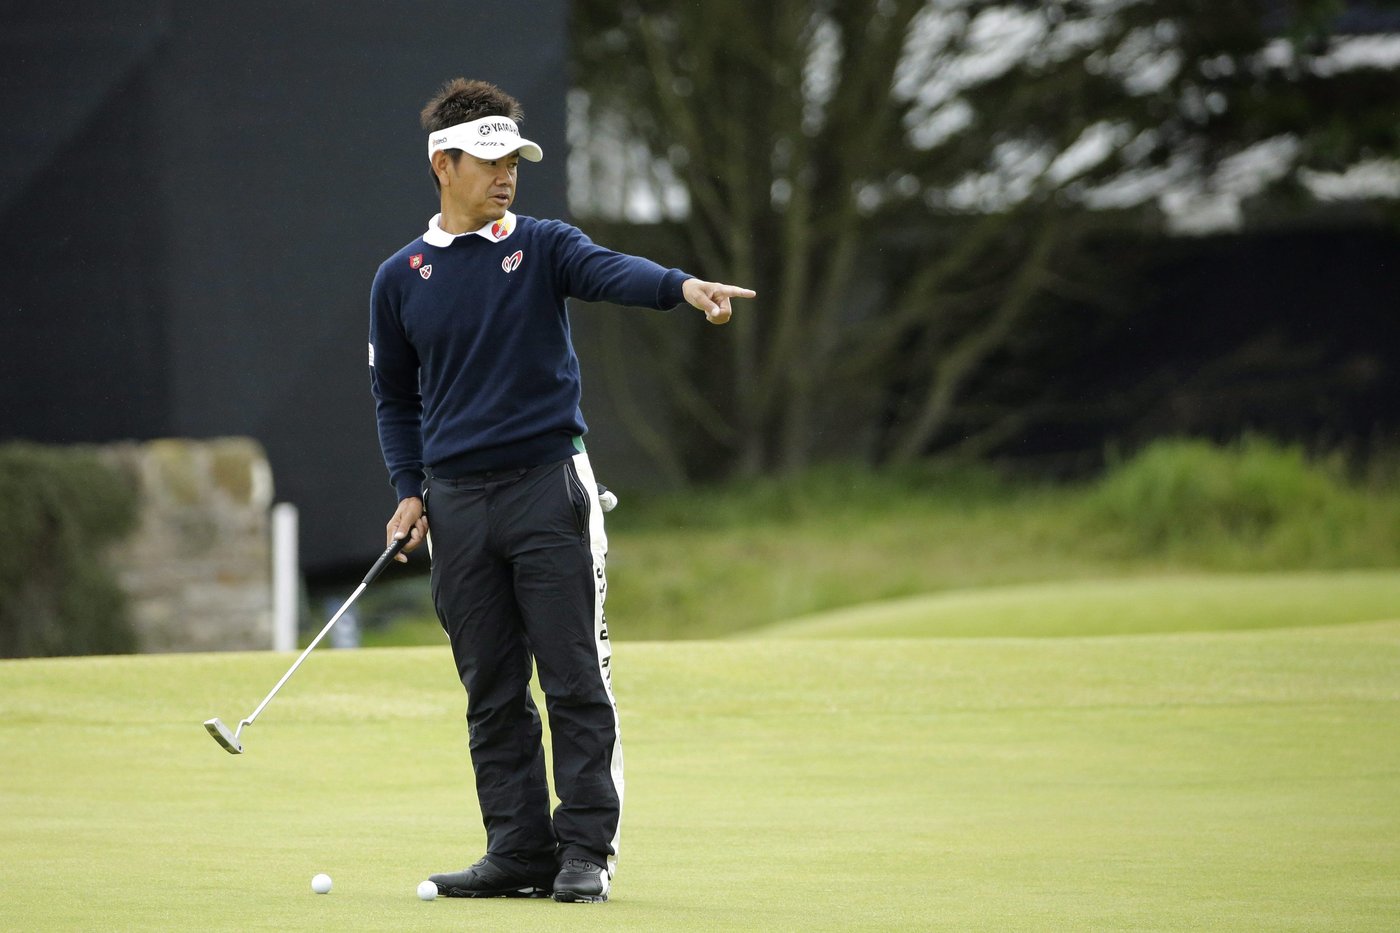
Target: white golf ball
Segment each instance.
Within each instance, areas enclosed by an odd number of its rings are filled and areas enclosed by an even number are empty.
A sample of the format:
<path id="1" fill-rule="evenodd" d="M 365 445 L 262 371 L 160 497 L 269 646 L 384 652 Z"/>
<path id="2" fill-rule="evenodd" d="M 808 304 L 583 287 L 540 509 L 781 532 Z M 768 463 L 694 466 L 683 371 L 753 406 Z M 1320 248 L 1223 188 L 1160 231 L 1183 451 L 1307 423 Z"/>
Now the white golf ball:
<path id="1" fill-rule="evenodd" d="M 332 887 L 332 880 L 329 875 L 322 873 L 318 873 L 312 878 L 311 885 L 313 891 L 319 894 L 325 894 L 330 892 Z"/>
<path id="2" fill-rule="evenodd" d="M 424 880 L 417 886 L 417 894 L 420 899 L 426 901 L 431 901 L 437 898 L 438 892 L 437 886 L 433 881 Z"/>

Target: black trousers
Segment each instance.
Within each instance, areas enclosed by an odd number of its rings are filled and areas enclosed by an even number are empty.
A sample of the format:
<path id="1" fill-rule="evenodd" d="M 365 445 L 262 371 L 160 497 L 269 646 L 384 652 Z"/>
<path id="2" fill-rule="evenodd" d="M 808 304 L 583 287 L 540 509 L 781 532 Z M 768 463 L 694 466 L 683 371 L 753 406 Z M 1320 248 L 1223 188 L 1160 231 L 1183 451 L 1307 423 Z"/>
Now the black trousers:
<path id="1" fill-rule="evenodd" d="M 606 538 L 594 477 L 585 453 L 568 460 L 532 468 L 484 473 L 463 479 L 429 478 L 426 489 L 433 603 L 450 642 L 461 681 L 466 689 L 470 748 L 489 855 L 525 864 L 581 857 L 615 870 L 623 787 L 619 725 L 610 680 L 611 649 L 604 615 Z M 533 661 L 545 697 L 551 735 L 555 792 L 560 801 L 551 818 L 539 714 L 529 689 Z"/>

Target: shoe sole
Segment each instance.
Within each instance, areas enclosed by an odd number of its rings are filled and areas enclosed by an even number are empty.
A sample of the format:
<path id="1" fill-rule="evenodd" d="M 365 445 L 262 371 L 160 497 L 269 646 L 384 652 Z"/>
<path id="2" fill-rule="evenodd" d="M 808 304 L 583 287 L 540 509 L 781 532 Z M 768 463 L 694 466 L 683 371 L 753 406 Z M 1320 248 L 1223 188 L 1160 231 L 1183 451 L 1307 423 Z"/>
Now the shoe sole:
<path id="1" fill-rule="evenodd" d="M 545 889 L 533 887 L 480 891 L 462 888 L 455 888 L 437 884 L 439 896 L 459 898 L 545 898 L 550 896 L 550 892 Z"/>
<path id="2" fill-rule="evenodd" d="M 608 894 L 594 895 L 588 895 L 570 892 L 556 892 L 552 895 L 555 902 L 566 903 L 602 903 L 608 900 Z"/>

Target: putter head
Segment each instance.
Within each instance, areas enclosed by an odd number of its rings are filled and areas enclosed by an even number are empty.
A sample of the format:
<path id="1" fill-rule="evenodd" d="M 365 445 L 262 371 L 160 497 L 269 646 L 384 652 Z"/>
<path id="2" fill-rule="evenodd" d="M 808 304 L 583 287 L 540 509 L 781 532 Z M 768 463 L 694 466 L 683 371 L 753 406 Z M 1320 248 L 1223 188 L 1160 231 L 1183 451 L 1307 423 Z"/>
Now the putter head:
<path id="1" fill-rule="evenodd" d="M 204 722 L 204 726 L 214 739 L 227 751 L 231 754 L 242 754 L 243 748 L 236 734 L 230 731 L 227 726 L 216 716 Z"/>

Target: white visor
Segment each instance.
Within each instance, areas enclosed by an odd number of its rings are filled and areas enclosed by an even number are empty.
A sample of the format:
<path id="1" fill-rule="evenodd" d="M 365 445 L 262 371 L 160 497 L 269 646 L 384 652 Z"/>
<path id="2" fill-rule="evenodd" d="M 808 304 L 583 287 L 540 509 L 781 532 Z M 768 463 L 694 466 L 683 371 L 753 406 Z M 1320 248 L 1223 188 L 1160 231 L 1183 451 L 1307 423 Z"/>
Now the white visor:
<path id="1" fill-rule="evenodd" d="M 461 149 L 478 158 L 487 159 L 501 158 L 516 152 L 529 161 L 538 162 L 542 160 L 543 154 L 539 145 L 521 137 L 516 123 L 506 116 L 489 116 L 430 133 L 428 139 L 428 156 L 430 160 L 437 151 L 448 149 Z"/>

